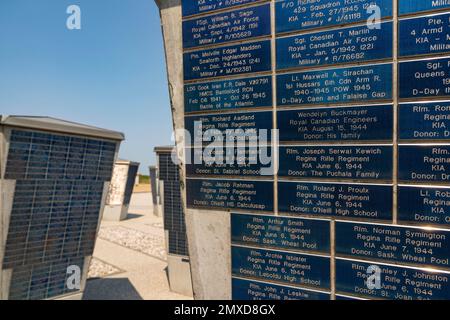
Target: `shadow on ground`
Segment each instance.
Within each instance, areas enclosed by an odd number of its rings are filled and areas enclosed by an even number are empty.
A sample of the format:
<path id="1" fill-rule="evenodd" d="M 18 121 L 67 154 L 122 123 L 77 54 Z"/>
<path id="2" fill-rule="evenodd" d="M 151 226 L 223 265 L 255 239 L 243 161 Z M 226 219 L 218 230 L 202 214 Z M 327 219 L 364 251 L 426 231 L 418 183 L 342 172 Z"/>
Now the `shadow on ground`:
<path id="1" fill-rule="evenodd" d="M 144 216 L 142 214 L 128 213 L 126 220 L 130 220 L 140 218 Z"/>
<path id="2" fill-rule="evenodd" d="M 86 284 L 86 288 L 83 296 L 83 300 L 143 300 L 135 288 L 131 283 L 128 278 L 98 278 L 88 280 Z"/>

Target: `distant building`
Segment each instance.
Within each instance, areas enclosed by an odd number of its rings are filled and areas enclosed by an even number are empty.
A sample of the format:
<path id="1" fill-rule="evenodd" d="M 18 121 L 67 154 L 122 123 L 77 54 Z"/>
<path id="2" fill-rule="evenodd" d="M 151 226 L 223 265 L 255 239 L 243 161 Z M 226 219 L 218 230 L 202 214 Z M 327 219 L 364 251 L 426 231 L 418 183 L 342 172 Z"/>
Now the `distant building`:
<path id="1" fill-rule="evenodd" d="M 90 262 L 115 160 L 117 155 L 120 143 L 124 138 L 123 134 L 116 132 L 46 117 L 0 116 L 0 148 L 1 172 L 0 193 L 2 198 L 0 205 L 0 299 L 22 300 L 31 299 L 80 299 L 84 289 Z"/>
<path id="2" fill-rule="evenodd" d="M 126 220 L 130 203 L 140 163 L 123 160 L 118 160 L 115 164 L 106 204 L 105 211 L 103 217 L 104 220 L 117 221 Z"/>

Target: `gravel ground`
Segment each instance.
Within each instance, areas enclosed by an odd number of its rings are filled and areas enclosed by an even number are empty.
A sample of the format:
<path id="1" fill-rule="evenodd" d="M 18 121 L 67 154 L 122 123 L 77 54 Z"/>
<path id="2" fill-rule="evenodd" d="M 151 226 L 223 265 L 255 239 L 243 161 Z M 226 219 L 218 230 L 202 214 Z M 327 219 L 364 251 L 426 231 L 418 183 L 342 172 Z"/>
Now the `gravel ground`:
<path id="1" fill-rule="evenodd" d="M 119 273 L 123 271 L 107 263 L 96 258 L 92 258 L 88 273 L 88 279 L 93 278 L 100 278 Z"/>
<path id="2" fill-rule="evenodd" d="M 106 226 L 100 228 L 99 238 L 145 254 L 166 261 L 166 251 L 163 237 L 161 237 L 136 230 L 120 226 Z"/>

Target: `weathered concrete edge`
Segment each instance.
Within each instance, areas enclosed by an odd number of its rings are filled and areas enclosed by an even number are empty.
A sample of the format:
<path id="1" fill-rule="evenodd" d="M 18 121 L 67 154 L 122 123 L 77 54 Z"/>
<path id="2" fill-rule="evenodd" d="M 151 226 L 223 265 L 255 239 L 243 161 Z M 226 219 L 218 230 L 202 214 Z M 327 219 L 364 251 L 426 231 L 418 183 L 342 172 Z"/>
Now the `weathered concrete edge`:
<path id="1" fill-rule="evenodd" d="M 194 298 L 201 300 L 231 299 L 231 261 L 230 216 L 230 212 L 186 209 L 186 180 L 184 160 L 184 134 L 176 134 L 176 146 L 178 157 L 182 160 L 180 164 L 180 173 L 182 200 L 185 213 L 192 279 L 193 283 Z M 173 127 L 176 133 L 184 128 L 184 91 L 183 70 L 182 21 L 181 0 L 154 0 L 160 9 L 161 25 L 165 52 L 171 108 L 173 120 Z"/>

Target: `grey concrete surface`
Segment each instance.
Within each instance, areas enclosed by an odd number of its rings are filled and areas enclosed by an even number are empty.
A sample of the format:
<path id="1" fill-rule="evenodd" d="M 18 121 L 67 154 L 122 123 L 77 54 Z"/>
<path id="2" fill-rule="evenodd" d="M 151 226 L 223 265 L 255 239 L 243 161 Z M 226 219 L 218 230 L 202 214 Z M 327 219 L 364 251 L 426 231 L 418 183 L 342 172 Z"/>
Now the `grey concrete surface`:
<path id="1" fill-rule="evenodd" d="M 153 213 L 151 193 L 137 193 L 132 196 L 128 219 L 119 222 L 109 221 L 102 221 L 99 234 L 94 253 L 94 258 L 98 267 L 89 273 L 97 278 L 90 278 L 87 282 L 83 300 L 177 300 L 190 298 L 170 291 L 167 275 L 167 265 L 165 252 L 163 222 L 161 217 L 155 217 Z M 113 274 L 98 277 L 102 269 L 109 270 L 108 265 L 118 271 Z"/>
<path id="2" fill-rule="evenodd" d="M 176 133 L 176 141 L 177 153 L 180 160 L 180 174 L 183 206 L 186 216 L 187 235 L 190 255 L 191 267 L 194 295 L 195 299 L 204 300 L 231 299 L 231 269 L 230 230 L 230 213 L 223 211 L 188 209 L 186 205 L 186 179 L 183 161 L 185 144 L 184 137 L 184 85 L 183 68 L 178 67 L 183 65 L 182 31 L 182 19 L 181 0 L 155 0 L 160 9 L 162 33 L 163 33 L 170 99 L 174 128 Z"/>

